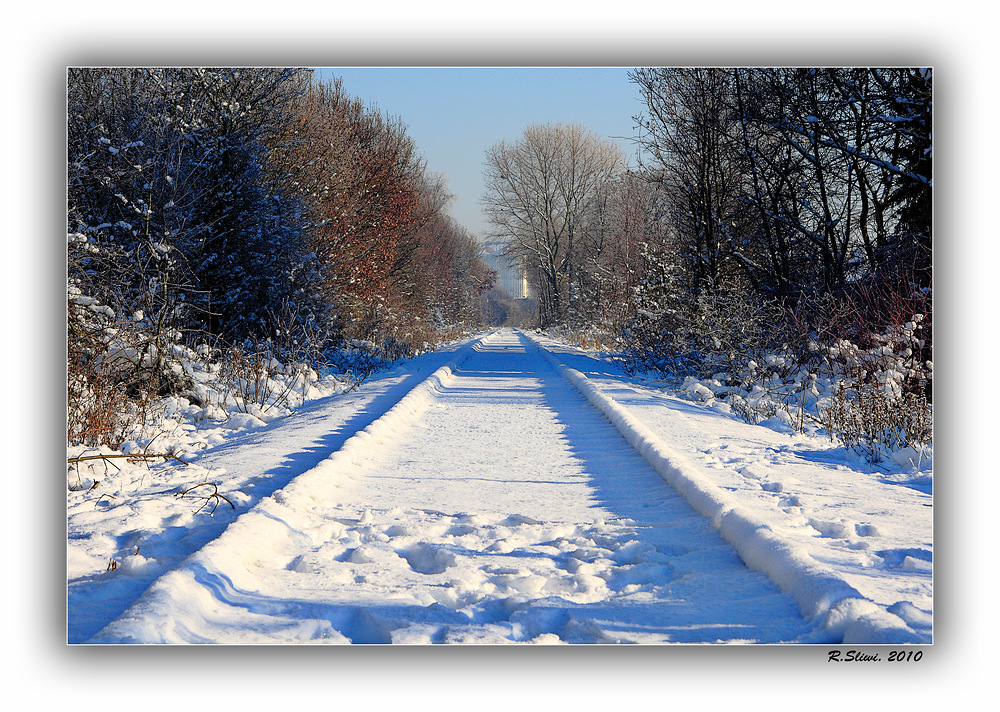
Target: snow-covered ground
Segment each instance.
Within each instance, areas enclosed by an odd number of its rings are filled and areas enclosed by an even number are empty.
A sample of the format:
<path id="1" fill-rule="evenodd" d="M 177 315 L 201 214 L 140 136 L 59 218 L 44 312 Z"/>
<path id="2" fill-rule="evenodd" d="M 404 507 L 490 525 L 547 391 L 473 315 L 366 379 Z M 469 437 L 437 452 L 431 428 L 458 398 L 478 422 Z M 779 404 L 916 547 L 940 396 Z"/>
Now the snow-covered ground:
<path id="1" fill-rule="evenodd" d="M 825 626 L 848 642 L 932 642 L 933 481 L 930 463 L 903 459 L 872 466 L 855 453 L 815 432 L 795 433 L 778 418 L 753 426 L 734 415 L 725 403 L 704 395 L 695 403 L 625 380 L 605 363 L 555 342 L 537 337 L 552 362 L 568 372 L 590 398 L 648 458 L 724 536 L 750 566 L 765 572 L 798 602 L 805 615 L 825 618 Z"/>
<path id="2" fill-rule="evenodd" d="M 349 392 L 326 395 L 260 427 L 217 438 L 181 429 L 176 436 L 190 465 L 110 466 L 95 460 L 68 475 L 69 642 L 595 643 L 636 642 L 881 643 L 932 642 L 932 509 L 930 472 L 898 463 L 890 473 L 872 469 L 824 437 L 746 424 L 718 402 L 699 403 L 671 396 L 650 383 L 623 375 L 607 362 L 537 335 L 504 330 L 424 355 Z"/>

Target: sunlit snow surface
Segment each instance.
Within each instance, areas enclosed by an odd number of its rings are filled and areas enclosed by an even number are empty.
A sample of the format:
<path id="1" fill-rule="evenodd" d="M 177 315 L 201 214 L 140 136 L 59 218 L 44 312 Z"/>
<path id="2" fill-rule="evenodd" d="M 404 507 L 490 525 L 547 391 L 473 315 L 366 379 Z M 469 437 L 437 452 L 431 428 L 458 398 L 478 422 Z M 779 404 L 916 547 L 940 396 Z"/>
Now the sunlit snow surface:
<path id="1" fill-rule="evenodd" d="M 838 643 L 842 630 L 830 615 L 804 616 L 796 578 L 771 575 L 746 567 L 735 547 L 642 457 L 522 333 L 506 330 L 414 363 L 410 370 L 370 382 L 356 392 L 308 405 L 295 415 L 205 453 L 196 463 L 237 503 L 210 516 L 155 493 L 174 490 L 150 474 L 127 503 L 70 500 L 70 641 L 142 643 L 783 643 Z M 787 541 L 793 563 L 807 559 L 863 596 L 835 613 L 869 621 L 871 628 L 904 631 L 919 643 L 930 639 L 931 583 L 931 496 L 848 468 L 822 440 L 770 431 L 627 381 L 602 362 L 545 341 L 557 360 L 585 374 L 596 387 L 635 414 L 748 513 Z M 114 551 L 123 563 L 112 571 L 96 569 L 97 552 Z"/>

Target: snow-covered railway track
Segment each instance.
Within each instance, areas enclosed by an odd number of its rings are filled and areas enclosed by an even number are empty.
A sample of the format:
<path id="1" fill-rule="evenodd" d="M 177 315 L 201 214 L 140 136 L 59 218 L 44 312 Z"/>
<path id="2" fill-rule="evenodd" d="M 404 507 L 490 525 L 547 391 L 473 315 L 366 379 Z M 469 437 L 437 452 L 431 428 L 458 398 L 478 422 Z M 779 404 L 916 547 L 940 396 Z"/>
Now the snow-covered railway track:
<path id="1" fill-rule="evenodd" d="M 810 557 L 781 530 L 742 507 L 703 468 L 670 447 L 608 393 L 637 394 L 591 359 L 509 330 L 467 343 L 414 388 L 412 377 L 381 398 L 380 415 L 345 440 L 333 454 L 257 501 L 220 535 L 182 563 L 177 556 L 164 574 L 131 608 L 92 639 L 96 642 L 259 642 L 323 640 L 345 642 L 548 642 L 781 641 L 924 642 L 926 613 L 875 592 L 873 603 L 836 571 Z M 859 536 L 880 535 L 873 525 L 858 526 Z M 567 358 L 595 377 L 594 381 L 562 362 Z M 864 550 L 868 543 L 843 541 L 848 550 Z M 896 549 L 873 552 L 890 558 Z M 897 550 L 924 556 L 913 547 Z"/>
<path id="2" fill-rule="evenodd" d="M 595 384 L 583 373 L 566 365 L 537 339 L 529 337 L 532 344 L 549 363 L 613 424 L 622 437 L 700 514 L 710 521 L 726 542 L 733 546 L 747 565 L 764 573 L 797 602 L 803 617 L 820 623 L 834 639 L 845 642 L 892 643 L 915 643 L 927 641 L 927 637 L 916 632 L 898 615 L 860 593 L 842 574 L 820 563 L 731 496 L 682 454 L 670 446 L 637 415 Z M 859 525 L 858 529 L 866 534 L 877 529 L 871 525 Z M 832 529 L 839 529 L 841 525 L 831 524 Z"/>
<path id="3" fill-rule="evenodd" d="M 470 344 L 365 430 L 349 439 L 337 452 L 237 518 L 224 533 L 157 580 L 135 604 L 93 638 L 93 642 L 340 642 L 369 643 L 649 642 L 814 641 L 827 639 L 767 577 L 746 567 L 703 516 L 699 515 L 543 357 L 524 336 L 507 330 Z"/>
<path id="4" fill-rule="evenodd" d="M 137 600 L 155 579 L 222 534 L 233 519 L 317 466 L 334 467 L 346 446 L 348 452 L 363 442 L 370 447 L 371 435 L 399 426 L 418 416 L 427 391 L 446 378 L 453 367 L 469 356 L 477 337 L 416 359 L 405 372 L 382 374 L 352 393 L 339 394 L 306 404 L 300 410 L 265 427 L 239 434 L 204 452 L 195 453 L 195 477 L 224 480 L 223 495 L 240 505 L 237 511 L 224 506 L 213 511 L 212 516 L 193 516 L 190 511 L 169 506 L 171 492 L 157 486 L 155 475 L 127 491 L 130 500 L 101 516 L 118 515 L 128 528 L 113 547 L 124 567 L 107 575 L 69 576 L 67 636 L 69 643 L 84 642 Z M 91 506 L 72 518 L 70 537 L 90 538 L 88 523 L 93 517 Z M 209 480 L 193 479 L 172 492 L 187 490 Z M 74 533 L 72 525 L 82 516 L 79 533 Z M 105 500 L 109 503 L 127 494 L 123 492 Z"/>

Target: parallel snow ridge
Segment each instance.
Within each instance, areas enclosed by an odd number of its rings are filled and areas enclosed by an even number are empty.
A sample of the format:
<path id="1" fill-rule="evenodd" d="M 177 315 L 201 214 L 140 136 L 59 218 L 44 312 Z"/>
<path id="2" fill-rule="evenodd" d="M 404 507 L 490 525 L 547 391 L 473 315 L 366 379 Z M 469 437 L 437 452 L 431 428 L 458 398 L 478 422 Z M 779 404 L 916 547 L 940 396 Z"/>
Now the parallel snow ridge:
<path id="1" fill-rule="evenodd" d="M 864 597 L 852 586 L 833 572 L 823 567 L 805 552 L 775 534 L 771 527 L 740 508 L 726 492 L 708 479 L 683 456 L 671 450 L 655 433 L 617 402 L 602 392 L 582 373 L 564 365 L 531 334 L 526 334 L 539 351 L 561 375 L 576 387 L 587 400 L 610 420 L 624 437 L 668 483 L 678 490 L 698 513 L 709 519 L 725 541 L 732 545 L 747 565 L 765 574 L 797 602 L 803 615 L 820 623 L 824 628 L 847 644 L 881 644 L 926 643 L 926 639 L 908 627 L 903 619 Z"/>
<path id="2" fill-rule="evenodd" d="M 483 339 L 476 339 L 461 347 L 449 361 L 416 386 L 388 411 L 370 425 L 347 440 L 341 448 L 313 469 L 302 474 L 283 489 L 284 495 L 293 497 L 305 494 L 310 497 L 316 497 L 315 493 L 347 464 L 385 438 L 390 437 L 397 431 L 417 421 L 434 399 L 435 393 L 439 393 L 453 377 L 454 373 Z"/>
<path id="3" fill-rule="evenodd" d="M 189 621 L 201 618 L 203 612 L 219 608 L 213 589 L 221 581 L 232 581 L 223 570 L 255 556 L 267 556 L 297 543 L 305 536 L 300 528 L 311 507 L 300 504 L 313 503 L 320 509 L 337 496 L 338 480 L 371 445 L 389 438 L 419 419 L 439 391 L 453 378 L 453 373 L 470 355 L 482 337 L 462 346 L 450 360 L 417 385 L 379 418 L 347 440 L 342 447 L 313 468 L 303 473 L 232 522 L 221 535 L 190 556 L 175 569 L 163 575 L 124 613 L 90 639 L 90 643 L 168 644 L 204 642 Z M 255 546 L 262 536 L 268 541 L 267 547 Z"/>

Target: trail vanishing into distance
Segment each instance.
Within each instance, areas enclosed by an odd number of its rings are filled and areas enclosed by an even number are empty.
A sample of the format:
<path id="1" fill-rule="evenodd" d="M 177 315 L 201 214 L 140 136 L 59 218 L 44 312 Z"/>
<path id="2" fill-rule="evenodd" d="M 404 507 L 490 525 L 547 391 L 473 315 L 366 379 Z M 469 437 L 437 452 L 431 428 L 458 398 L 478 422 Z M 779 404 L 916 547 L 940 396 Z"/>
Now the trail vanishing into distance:
<path id="1" fill-rule="evenodd" d="M 925 67 L 643 67 L 591 70 L 467 68 L 442 83 L 434 68 L 356 73 L 333 67 L 68 67 L 66 72 L 67 462 L 66 640 L 70 643 L 809 643 L 825 645 L 933 643 L 933 394 L 933 69 Z M 410 132 L 410 119 L 378 109 L 403 97 L 428 138 L 468 130 L 478 135 L 455 156 L 476 163 L 482 180 L 466 190 L 431 163 Z M 558 121 L 540 120 L 531 92 L 565 106 Z M 502 137 L 484 120 L 500 111 L 511 113 Z M 630 138 L 606 128 L 622 119 L 643 129 Z M 586 74 L 588 91 L 579 98 L 567 95 Z M 479 209 L 458 217 L 470 196 Z"/>
<path id="2" fill-rule="evenodd" d="M 738 510 L 729 506 L 713 523 L 714 489 L 691 480 L 684 495 L 671 485 L 655 453 L 643 452 L 641 426 L 622 422 L 583 371 L 567 368 L 555 354 L 521 332 L 506 329 L 471 341 L 445 355 L 450 360 L 425 377 L 406 380 L 371 397 L 352 419 L 331 412 L 323 436 L 324 410 L 314 407 L 260 434 L 259 456 L 275 487 L 208 541 L 199 541 L 142 592 L 140 588 L 89 642 L 166 643 L 627 643 L 838 642 L 845 631 L 831 628 L 829 612 L 839 605 L 862 606 L 868 618 L 895 618 L 840 578 L 793 551 L 760 557 L 757 530 L 724 540 L 725 524 Z M 228 468 L 248 466 L 255 445 L 221 447 L 213 461 Z M 601 377 L 599 360 L 573 364 Z M 668 465 L 682 475 L 688 465 L 677 460 Z"/>

